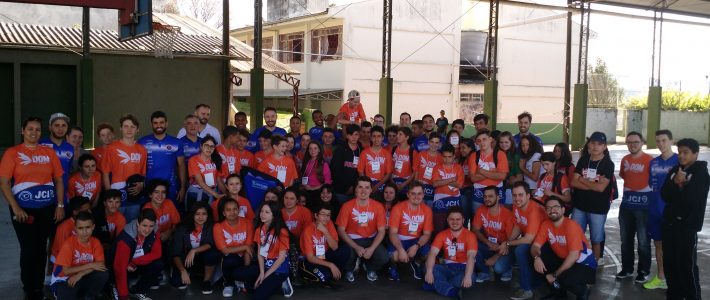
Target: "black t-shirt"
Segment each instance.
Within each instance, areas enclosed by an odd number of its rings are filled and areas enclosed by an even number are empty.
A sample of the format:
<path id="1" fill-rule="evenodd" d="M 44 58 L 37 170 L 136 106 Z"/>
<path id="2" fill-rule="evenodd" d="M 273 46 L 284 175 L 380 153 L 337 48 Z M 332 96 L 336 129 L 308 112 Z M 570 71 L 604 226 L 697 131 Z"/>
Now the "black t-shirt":
<path id="1" fill-rule="evenodd" d="M 614 170 L 615 166 L 608 156 L 598 161 L 590 161 L 590 157 L 581 157 L 577 164 L 575 172 L 584 178 L 588 173 L 590 169 L 596 170 L 596 178 L 606 177 L 610 182 L 602 193 L 591 190 L 575 189 L 573 197 L 573 207 L 586 212 L 598 214 L 606 214 L 609 210 L 612 184 L 611 182 L 614 175 Z"/>
<path id="2" fill-rule="evenodd" d="M 441 117 L 436 120 L 436 124 L 438 128 L 446 129 L 447 128 L 449 123 L 447 118 L 445 117 Z"/>

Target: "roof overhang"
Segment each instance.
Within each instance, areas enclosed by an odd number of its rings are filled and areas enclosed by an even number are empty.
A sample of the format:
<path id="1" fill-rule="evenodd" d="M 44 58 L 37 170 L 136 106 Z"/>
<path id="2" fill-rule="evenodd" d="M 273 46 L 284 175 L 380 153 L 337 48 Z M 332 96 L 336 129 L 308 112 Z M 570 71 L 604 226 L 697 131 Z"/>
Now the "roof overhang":
<path id="1" fill-rule="evenodd" d="M 343 94 L 343 89 L 336 89 L 332 88 L 330 89 L 299 89 L 299 100 L 304 100 L 337 101 L 342 100 Z M 264 92 L 264 98 L 276 98 L 291 99 L 293 96 L 293 89 L 266 89 Z M 241 98 L 250 96 L 250 90 L 246 89 L 235 89 L 232 96 Z"/>
<path id="2" fill-rule="evenodd" d="M 663 6 L 665 1 L 665 7 L 664 12 L 669 13 L 694 17 L 705 18 L 710 19 L 710 1 L 704 0 L 668 0 L 664 1 L 660 0 L 603 0 L 599 1 L 593 1 L 593 3 L 603 4 L 629 8 L 639 9 L 651 11 L 656 10 L 660 10 Z"/>

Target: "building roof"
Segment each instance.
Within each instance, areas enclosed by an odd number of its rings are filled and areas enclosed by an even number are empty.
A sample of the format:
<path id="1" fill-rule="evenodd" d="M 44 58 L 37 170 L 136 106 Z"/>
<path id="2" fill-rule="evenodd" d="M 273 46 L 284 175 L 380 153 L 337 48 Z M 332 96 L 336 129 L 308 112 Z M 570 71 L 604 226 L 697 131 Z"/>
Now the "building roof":
<path id="1" fill-rule="evenodd" d="M 307 95 L 310 100 L 322 100 L 326 101 L 331 100 L 342 101 L 343 93 L 343 89 L 332 88 L 330 89 L 299 89 L 299 100 L 305 100 Z M 293 89 L 264 89 L 264 98 L 291 98 L 293 95 Z M 247 89 L 233 89 L 233 96 L 246 98 L 250 96 L 250 91 Z"/>
<path id="2" fill-rule="evenodd" d="M 704 0 L 674 0 L 672 1 L 666 1 L 667 5 L 664 11 L 670 13 L 703 18 L 710 18 L 710 1 Z M 594 1 L 594 3 L 613 5 L 632 8 L 642 9 L 652 11 L 656 9 L 660 9 L 663 5 L 663 1 L 655 0 L 603 0 L 599 1 Z"/>

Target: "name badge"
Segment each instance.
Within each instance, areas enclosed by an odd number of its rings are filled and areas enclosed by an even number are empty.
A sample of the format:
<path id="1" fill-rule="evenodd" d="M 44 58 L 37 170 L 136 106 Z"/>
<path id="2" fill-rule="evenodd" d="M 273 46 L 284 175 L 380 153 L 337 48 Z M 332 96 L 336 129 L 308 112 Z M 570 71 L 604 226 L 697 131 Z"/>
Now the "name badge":
<path id="1" fill-rule="evenodd" d="M 286 170 L 282 169 L 278 169 L 277 172 L 277 179 L 282 182 L 285 183 L 286 181 Z"/>
<path id="2" fill-rule="evenodd" d="M 350 121 L 353 122 L 355 121 L 355 116 L 351 115 L 349 118 Z"/>
<path id="3" fill-rule="evenodd" d="M 379 161 L 372 161 L 372 172 L 375 174 L 379 174 L 380 172 L 380 165 Z"/>
<path id="4" fill-rule="evenodd" d="M 451 145 L 458 145 L 459 143 L 459 137 L 457 136 L 451 136 L 450 141 Z"/>
<path id="5" fill-rule="evenodd" d="M 239 207 L 239 217 L 244 218 L 246 215 L 247 211 L 247 207 L 242 205 L 242 206 Z"/>
<path id="6" fill-rule="evenodd" d="M 136 258 L 144 256 L 144 254 L 145 254 L 143 249 L 141 248 L 137 248 L 134 253 L 134 256 L 132 257 Z"/>
<path id="7" fill-rule="evenodd" d="M 449 257 L 454 258 L 456 255 L 457 250 L 457 246 L 456 243 L 451 244 L 453 245 L 448 246 L 447 253 Z"/>
<path id="8" fill-rule="evenodd" d="M 365 212 L 363 212 L 358 215 L 358 223 L 363 226 L 367 224 L 369 217 L 368 219 L 368 214 Z"/>
<path id="9" fill-rule="evenodd" d="M 395 163 L 395 169 L 399 172 L 401 172 L 403 168 L 403 161 L 401 160 L 397 160 Z"/>
<path id="10" fill-rule="evenodd" d="M 597 176 L 597 169 L 593 169 L 589 168 L 591 169 L 587 169 L 587 173 L 586 178 L 594 180 Z"/>
<path id="11" fill-rule="evenodd" d="M 487 239 L 491 242 L 497 244 L 497 239 L 498 238 L 494 237 L 489 236 Z"/>
<path id="12" fill-rule="evenodd" d="M 93 195 L 93 193 L 91 192 L 86 191 L 81 195 L 84 197 L 91 199 Z"/>
<path id="13" fill-rule="evenodd" d="M 484 163 L 483 162 L 480 166 L 481 169 L 489 171 L 487 170 L 490 170 L 490 166 L 489 168 L 488 164 Z"/>
<path id="14" fill-rule="evenodd" d="M 538 198 L 543 196 L 544 194 L 543 188 L 541 187 L 539 188 L 537 188 L 535 193 L 534 196 Z"/>
<path id="15" fill-rule="evenodd" d="M 304 176 L 303 178 L 302 176 L 302 185 L 304 185 L 304 186 L 308 184 L 308 176 Z"/>
<path id="16" fill-rule="evenodd" d="M 359 162 L 359 157 L 355 156 L 353 158 L 353 164 L 356 168 L 358 166 Z"/>
<path id="17" fill-rule="evenodd" d="M 424 178 L 430 180 L 432 179 L 433 168 L 431 167 L 426 167 L 424 174 Z"/>
<path id="18" fill-rule="evenodd" d="M 228 170 L 230 174 L 233 174 L 235 171 L 235 162 L 233 158 L 227 158 L 228 162 Z"/>
<path id="19" fill-rule="evenodd" d="M 260 246 L 259 253 L 259 255 L 265 258 L 269 257 L 268 256 L 269 248 L 270 248 L 270 244 L 267 244 Z"/>
<path id="20" fill-rule="evenodd" d="M 418 230 L 418 225 L 420 225 L 416 222 L 410 222 L 408 226 L 408 231 L 411 233 L 416 233 Z"/>
<path id="21" fill-rule="evenodd" d="M 316 256 L 320 258 L 321 258 L 325 257 L 325 251 L 326 253 L 325 245 L 316 245 L 315 248 Z"/>
<path id="22" fill-rule="evenodd" d="M 215 186 L 215 181 L 214 174 L 212 173 L 207 173 L 205 174 L 204 175 L 205 183 L 206 185 L 211 187 Z"/>

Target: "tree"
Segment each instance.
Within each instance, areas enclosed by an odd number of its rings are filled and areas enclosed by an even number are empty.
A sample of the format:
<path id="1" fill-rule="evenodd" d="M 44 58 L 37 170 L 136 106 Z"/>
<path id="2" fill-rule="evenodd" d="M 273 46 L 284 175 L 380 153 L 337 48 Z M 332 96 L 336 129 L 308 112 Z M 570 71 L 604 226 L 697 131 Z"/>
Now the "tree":
<path id="1" fill-rule="evenodd" d="M 153 11 L 163 13 L 168 13 L 179 14 L 179 9 L 177 5 L 176 0 L 153 0 Z"/>
<path id="2" fill-rule="evenodd" d="M 590 107 L 603 107 L 616 108 L 624 97 L 624 89 L 619 84 L 617 80 L 613 75 L 609 73 L 606 63 L 601 58 L 597 58 L 596 65 L 589 65 L 588 70 L 588 80 L 589 84 L 588 105 Z"/>
<path id="3" fill-rule="evenodd" d="M 189 4 L 188 2 L 186 9 L 186 14 L 216 28 L 222 28 L 222 16 L 221 12 L 222 8 L 222 1 L 216 0 L 189 0 Z"/>

